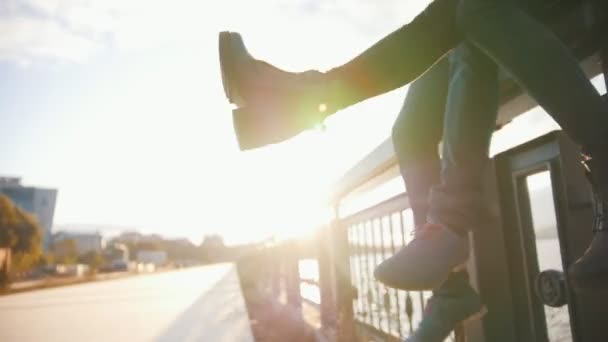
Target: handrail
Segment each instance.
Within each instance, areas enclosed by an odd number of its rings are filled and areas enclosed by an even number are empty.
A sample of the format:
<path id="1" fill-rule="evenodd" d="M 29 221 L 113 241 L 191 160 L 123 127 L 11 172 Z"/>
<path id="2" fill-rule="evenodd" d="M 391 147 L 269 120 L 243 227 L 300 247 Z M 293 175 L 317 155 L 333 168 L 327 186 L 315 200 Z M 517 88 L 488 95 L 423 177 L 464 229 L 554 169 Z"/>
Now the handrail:
<path id="1" fill-rule="evenodd" d="M 357 188 L 395 165 L 397 161 L 393 144 L 390 137 L 388 138 L 358 162 L 341 177 L 333 186 L 332 202 L 337 203 L 343 198 Z M 520 115 L 537 106 L 536 101 L 531 98 L 527 93 L 521 93 L 517 96 L 504 102 L 499 109 L 496 128 L 500 128 Z M 581 66 L 588 77 L 591 78 L 598 75 L 602 72 L 600 58 L 598 52 L 582 61 Z"/>

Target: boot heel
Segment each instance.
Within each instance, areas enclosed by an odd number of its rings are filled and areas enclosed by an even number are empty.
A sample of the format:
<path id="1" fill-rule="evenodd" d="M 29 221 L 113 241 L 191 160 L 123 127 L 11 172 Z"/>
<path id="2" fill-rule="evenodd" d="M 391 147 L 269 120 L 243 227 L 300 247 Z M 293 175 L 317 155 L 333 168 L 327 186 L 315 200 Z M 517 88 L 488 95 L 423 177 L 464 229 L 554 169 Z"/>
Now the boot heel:
<path id="1" fill-rule="evenodd" d="M 282 142 L 295 136 L 306 130 L 314 128 L 316 119 L 302 116 L 287 114 L 279 108 L 263 105 L 250 105 L 233 110 L 233 124 L 239 145 L 241 150 L 248 150 L 263 147 L 268 145 Z"/>
<path id="2" fill-rule="evenodd" d="M 239 147 L 243 151 L 262 147 L 284 141 L 300 133 L 301 130 L 293 127 L 293 124 L 286 115 L 274 114 L 269 108 L 259 108 L 255 106 L 248 106 L 239 108 L 233 110 L 233 126 L 238 141 Z"/>

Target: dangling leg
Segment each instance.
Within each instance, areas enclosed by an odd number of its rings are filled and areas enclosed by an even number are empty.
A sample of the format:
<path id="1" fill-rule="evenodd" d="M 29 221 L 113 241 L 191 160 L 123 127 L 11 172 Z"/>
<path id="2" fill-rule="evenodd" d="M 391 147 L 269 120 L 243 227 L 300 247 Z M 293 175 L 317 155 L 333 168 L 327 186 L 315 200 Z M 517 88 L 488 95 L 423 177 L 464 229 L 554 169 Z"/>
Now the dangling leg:
<path id="1" fill-rule="evenodd" d="M 449 67 L 448 58 L 444 58 L 411 85 L 400 113 L 393 127 L 392 138 L 401 173 L 404 180 L 410 206 L 413 212 L 415 227 L 423 227 L 427 220 L 430 189 L 439 182 L 440 166 L 438 146 L 442 134 L 448 83 Z M 433 295 L 427 303 L 423 318 L 416 330 L 408 339 L 408 341 L 444 340 L 459 322 L 479 316 L 483 309 L 479 296 L 470 286 L 466 271 L 451 273 L 447 280 L 439 287 L 433 290 Z"/>
<path id="2" fill-rule="evenodd" d="M 469 250 L 467 231 L 475 226 L 480 208 L 480 189 L 484 166 L 487 160 L 488 146 L 495 123 L 497 108 L 497 66 L 477 49 L 467 44 L 463 44 L 452 53 L 452 68 L 443 134 L 444 142 L 442 165 L 441 182 L 433 187 L 428 218 L 431 223 L 426 225 L 409 245 L 402 249 L 392 258 L 384 262 L 376 271 L 377 278 L 391 281 L 402 289 L 421 290 L 435 288 L 442 283 L 453 269 L 464 264 L 468 258 Z"/>
<path id="3" fill-rule="evenodd" d="M 556 37 L 507 0 L 463 0 L 459 15 L 459 23 L 466 37 L 510 72 L 514 77 L 560 125 L 569 136 L 583 147 L 585 163 L 594 194 L 594 238 L 584 256 L 570 267 L 569 272 L 571 282 L 576 290 L 585 290 L 597 288 L 608 288 L 608 179 L 602 175 L 608 174 L 608 106 L 578 66 L 577 61 Z"/>

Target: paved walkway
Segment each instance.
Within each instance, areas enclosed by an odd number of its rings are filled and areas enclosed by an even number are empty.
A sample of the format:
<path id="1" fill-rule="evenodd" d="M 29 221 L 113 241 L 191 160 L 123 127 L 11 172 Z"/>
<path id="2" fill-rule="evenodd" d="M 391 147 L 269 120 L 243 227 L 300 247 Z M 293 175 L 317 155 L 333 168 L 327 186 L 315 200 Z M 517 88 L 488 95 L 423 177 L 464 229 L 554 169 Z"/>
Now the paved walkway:
<path id="1" fill-rule="evenodd" d="M 28 292 L 0 297 L 0 342 L 58 341 L 158 341 L 253 342 L 248 318 L 234 265 L 224 265 L 200 267 L 148 275 Z"/>

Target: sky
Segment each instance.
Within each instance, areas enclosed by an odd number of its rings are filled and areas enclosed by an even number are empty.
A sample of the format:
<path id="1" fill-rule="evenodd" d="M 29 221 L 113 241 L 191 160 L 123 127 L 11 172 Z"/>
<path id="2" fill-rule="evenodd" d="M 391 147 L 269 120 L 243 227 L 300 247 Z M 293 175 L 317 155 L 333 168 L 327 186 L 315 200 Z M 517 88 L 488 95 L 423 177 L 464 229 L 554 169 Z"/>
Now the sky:
<path id="1" fill-rule="evenodd" d="M 0 175 L 21 176 L 25 184 L 59 189 L 55 220 L 58 227 L 112 227 L 133 229 L 199 241 L 206 234 L 221 233 L 229 244 L 260 240 L 271 236 L 288 237 L 310 232 L 323 221 L 325 198 L 333 182 L 357 161 L 388 137 L 406 90 L 401 89 L 340 112 L 327 121 L 325 130 L 308 132 L 285 143 L 250 152 L 239 152 L 232 129 L 231 108 L 222 91 L 216 39 L 222 29 L 240 32 L 253 55 L 291 71 L 313 69 L 326 70 L 349 59 L 386 34 L 409 21 L 427 4 L 426 0 L 281 0 L 234 0 L 212 1 L 190 0 L 0 0 L 0 105 Z M 536 126 L 551 127 L 555 124 L 542 117 Z"/>
<path id="2" fill-rule="evenodd" d="M 5 0 L 0 2 L 0 67 L 2 100 L 0 110 L 0 175 L 22 177 L 25 184 L 59 189 L 55 220 L 57 226 L 91 225 L 125 227 L 200 240 L 205 233 L 220 233 L 234 243 L 264 238 L 274 234 L 289 236 L 312 230 L 324 212 L 321 204 L 330 184 L 355 162 L 385 138 L 398 111 L 403 91 L 373 100 L 330 119 L 324 132 L 310 132 L 283 144 L 248 153 L 239 152 L 232 129 L 231 107 L 223 95 L 218 63 L 217 36 L 222 29 L 241 32 L 253 54 L 289 70 L 326 69 L 343 62 L 414 16 L 426 1 L 386 1 L 380 6 L 368 0 L 264 0 L 258 1 L 234 0 L 221 1 L 179 0 Z"/>

